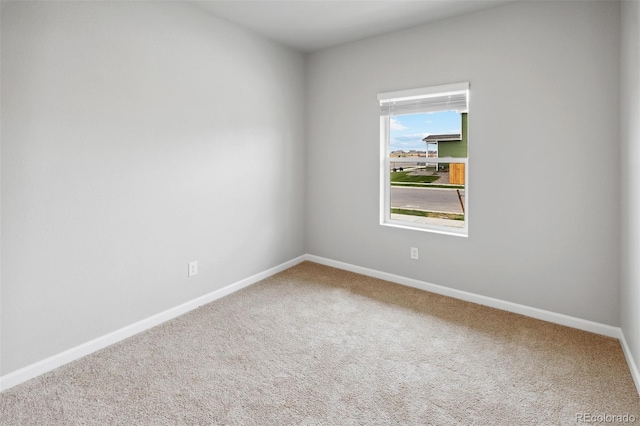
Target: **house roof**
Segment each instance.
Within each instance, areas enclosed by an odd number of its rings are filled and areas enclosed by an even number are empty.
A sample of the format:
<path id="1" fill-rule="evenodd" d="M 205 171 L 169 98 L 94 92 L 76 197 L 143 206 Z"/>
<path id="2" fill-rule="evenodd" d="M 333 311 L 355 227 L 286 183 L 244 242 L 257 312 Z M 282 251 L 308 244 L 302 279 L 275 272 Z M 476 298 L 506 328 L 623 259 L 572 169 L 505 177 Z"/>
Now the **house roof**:
<path id="1" fill-rule="evenodd" d="M 423 141 L 428 142 L 439 142 L 456 141 L 460 141 L 461 139 L 461 134 L 434 134 L 426 137 L 422 139 Z"/>

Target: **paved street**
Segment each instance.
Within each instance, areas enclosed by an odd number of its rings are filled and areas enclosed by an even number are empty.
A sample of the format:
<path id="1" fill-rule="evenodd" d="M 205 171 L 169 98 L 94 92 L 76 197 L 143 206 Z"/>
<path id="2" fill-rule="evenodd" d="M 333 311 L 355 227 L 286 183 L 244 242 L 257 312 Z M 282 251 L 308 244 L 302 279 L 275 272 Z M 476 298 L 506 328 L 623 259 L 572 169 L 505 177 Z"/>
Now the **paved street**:
<path id="1" fill-rule="evenodd" d="M 451 213 L 463 213 L 456 190 L 452 189 L 428 188 L 398 187 L 391 187 L 391 207 L 396 208 L 400 208 L 426 210 Z M 464 201 L 464 190 L 459 191 Z"/>

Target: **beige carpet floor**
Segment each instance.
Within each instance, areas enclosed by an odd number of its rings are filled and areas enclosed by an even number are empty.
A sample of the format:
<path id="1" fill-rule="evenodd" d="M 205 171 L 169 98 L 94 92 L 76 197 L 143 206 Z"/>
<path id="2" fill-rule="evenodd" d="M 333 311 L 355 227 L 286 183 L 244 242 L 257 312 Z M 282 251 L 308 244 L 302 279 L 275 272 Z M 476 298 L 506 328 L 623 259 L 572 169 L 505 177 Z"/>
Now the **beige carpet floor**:
<path id="1" fill-rule="evenodd" d="M 640 424 L 640 402 L 618 340 L 584 332 L 311 263 L 306 262 L 240 291 L 0 394 L 0 424 L 7 425 L 173 425 L 178 424 L 219 425 L 325 425 L 578 424 L 576 415 L 633 415 Z"/>

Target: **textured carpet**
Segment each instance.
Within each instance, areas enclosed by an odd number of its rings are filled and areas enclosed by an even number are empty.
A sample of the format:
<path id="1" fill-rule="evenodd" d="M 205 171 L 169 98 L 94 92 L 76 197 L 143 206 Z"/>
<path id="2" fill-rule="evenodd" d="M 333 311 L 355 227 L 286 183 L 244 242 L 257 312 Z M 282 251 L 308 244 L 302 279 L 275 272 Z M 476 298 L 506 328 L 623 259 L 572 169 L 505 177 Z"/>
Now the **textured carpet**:
<path id="1" fill-rule="evenodd" d="M 470 424 L 576 424 L 576 415 L 632 415 L 640 422 L 640 402 L 618 340 L 608 338 L 306 262 L 240 291 L 0 394 L 0 425 L 96 424 L 149 425 L 184 424 L 276 425 L 297 424 L 313 425 Z"/>

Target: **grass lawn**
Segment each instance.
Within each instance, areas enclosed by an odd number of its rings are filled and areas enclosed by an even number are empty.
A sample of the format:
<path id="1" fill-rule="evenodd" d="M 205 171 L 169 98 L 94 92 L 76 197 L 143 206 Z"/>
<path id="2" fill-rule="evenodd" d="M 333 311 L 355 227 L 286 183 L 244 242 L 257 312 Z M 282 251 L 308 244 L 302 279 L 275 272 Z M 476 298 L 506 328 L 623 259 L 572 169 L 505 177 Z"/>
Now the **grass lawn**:
<path id="1" fill-rule="evenodd" d="M 400 182 L 408 182 L 429 183 L 433 182 L 439 178 L 439 176 L 427 175 L 409 175 L 410 171 L 399 171 L 397 172 L 391 172 L 390 177 L 391 183 Z"/>

